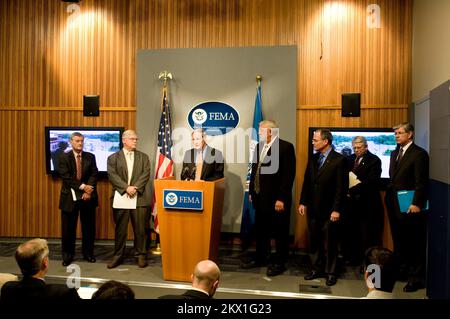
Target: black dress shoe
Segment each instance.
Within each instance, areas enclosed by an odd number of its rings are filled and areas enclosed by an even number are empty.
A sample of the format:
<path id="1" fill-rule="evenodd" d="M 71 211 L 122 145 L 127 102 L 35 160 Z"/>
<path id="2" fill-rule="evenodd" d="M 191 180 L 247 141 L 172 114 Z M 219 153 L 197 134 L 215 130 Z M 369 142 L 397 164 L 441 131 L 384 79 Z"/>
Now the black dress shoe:
<path id="1" fill-rule="evenodd" d="M 282 274 L 285 270 L 286 272 L 286 267 L 283 265 L 275 265 L 268 268 L 266 274 L 268 276 L 276 276 Z"/>
<path id="2" fill-rule="evenodd" d="M 240 265 L 241 268 L 244 269 L 249 269 L 258 267 L 262 267 L 266 265 L 262 262 L 254 260 L 251 260 L 247 262 L 242 262 Z"/>
<path id="3" fill-rule="evenodd" d="M 85 255 L 84 257 L 84 261 L 85 260 L 91 263 L 95 263 L 96 262 L 96 258 L 94 256 L 90 255 Z"/>
<path id="4" fill-rule="evenodd" d="M 62 265 L 65 267 L 69 266 L 72 262 L 72 259 L 66 259 L 68 260 L 63 260 Z"/>
<path id="5" fill-rule="evenodd" d="M 423 284 L 419 282 L 407 282 L 407 283 L 403 289 L 404 292 L 414 292 L 420 289 L 421 289 L 425 288 Z"/>
<path id="6" fill-rule="evenodd" d="M 109 269 L 114 268 L 118 266 L 122 263 L 122 259 L 120 257 L 114 256 L 110 263 L 107 264 L 107 268 Z"/>
<path id="7" fill-rule="evenodd" d="M 312 280 L 317 278 L 324 277 L 324 274 L 319 272 L 315 270 L 314 270 L 309 273 L 309 274 L 304 276 L 304 279 L 307 280 Z"/>
<path id="8" fill-rule="evenodd" d="M 332 286 L 336 284 L 337 283 L 337 279 L 335 275 L 328 275 L 328 277 L 326 281 L 326 285 L 328 286 Z"/>

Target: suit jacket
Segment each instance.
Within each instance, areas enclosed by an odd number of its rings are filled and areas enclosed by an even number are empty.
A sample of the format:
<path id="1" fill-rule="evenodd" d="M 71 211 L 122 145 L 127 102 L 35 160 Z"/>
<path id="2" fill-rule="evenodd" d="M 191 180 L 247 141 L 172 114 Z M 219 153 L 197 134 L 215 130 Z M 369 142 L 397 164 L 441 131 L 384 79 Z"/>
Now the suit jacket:
<path id="1" fill-rule="evenodd" d="M 201 176 L 200 178 L 205 181 L 213 181 L 224 177 L 224 160 L 221 152 L 218 150 L 207 145 L 205 152 L 205 156 L 203 162 Z M 186 151 L 184 156 L 181 176 L 181 180 L 191 179 L 195 179 L 195 171 L 196 167 L 195 156 L 195 149 L 191 149 Z"/>
<path id="2" fill-rule="evenodd" d="M 305 172 L 303 185 L 300 199 L 300 203 L 308 207 L 308 216 L 317 219 L 324 221 L 328 220 L 332 212 L 336 211 L 342 214 L 348 189 L 349 178 L 347 165 L 345 157 L 333 150 L 331 150 L 320 170 L 318 170 L 318 166 L 319 152 L 313 155 L 308 162 Z"/>
<path id="3" fill-rule="evenodd" d="M 107 169 L 108 177 L 112 185 L 111 204 L 112 205 L 115 191 L 118 191 L 121 195 L 125 194 L 128 186 L 137 186 L 137 207 L 143 207 L 150 206 L 151 202 L 150 187 L 149 178 L 150 180 L 150 162 L 148 156 L 144 153 L 137 150 L 134 151 L 134 159 L 133 170 L 131 178 L 130 185 L 128 185 L 128 170 L 124 152 L 125 151 L 121 150 L 109 156 L 107 160 Z"/>
<path id="4" fill-rule="evenodd" d="M 390 164 L 390 182 L 388 186 L 388 190 L 393 192 L 395 197 L 396 192 L 400 190 L 415 190 L 414 196 L 412 204 L 422 208 L 426 207 L 428 185 L 429 181 L 429 157 L 426 151 L 422 148 L 413 143 L 412 143 L 404 153 L 402 158 L 398 164 L 395 162 L 399 152 L 399 147 L 391 153 Z"/>
<path id="5" fill-rule="evenodd" d="M 351 201 L 352 208 L 358 210 L 358 213 L 369 215 L 379 213 L 383 211 L 382 203 L 380 193 L 380 181 L 382 169 L 381 161 L 379 157 L 368 151 L 364 155 L 354 173 L 361 182 L 357 185 L 349 189 L 349 193 Z M 349 159 L 350 167 L 351 171 L 357 155 L 352 154 Z"/>
<path id="6" fill-rule="evenodd" d="M 157 299 L 213 299 L 206 294 L 196 290 L 187 290 L 186 292 L 181 295 L 167 295 L 161 296 Z"/>
<path id="7" fill-rule="evenodd" d="M 91 194 L 91 198 L 88 202 L 96 207 L 98 204 L 97 185 L 98 175 L 98 171 L 96 163 L 95 155 L 91 153 L 82 151 L 81 156 L 82 171 L 81 180 L 76 180 L 76 174 L 77 174 L 75 157 L 73 151 L 61 155 L 59 161 L 58 168 L 58 172 L 63 181 L 60 194 L 60 198 L 59 209 L 66 211 L 72 211 L 74 208 L 74 203 L 71 191 L 71 189 L 74 189 L 77 199 L 80 199 L 84 191 L 80 190 L 79 188 L 81 184 L 85 184 L 93 186 L 94 190 Z"/>
<path id="8" fill-rule="evenodd" d="M 295 152 L 293 144 L 277 137 L 276 139 L 268 150 L 266 155 L 261 164 L 261 168 L 259 178 L 260 191 L 259 196 L 267 203 L 274 204 L 277 199 L 286 204 L 292 203 L 292 188 L 296 172 L 296 163 Z M 249 193 L 252 197 L 256 196 L 254 183 L 261 152 L 265 142 L 260 142 L 257 146 L 255 152 L 255 159 L 252 166 L 249 188 Z M 290 211 L 290 207 L 285 209 Z"/>
<path id="9" fill-rule="evenodd" d="M 69 288 L 65 285 L 59 284 L 46 284 L 45 281 L 32 277 L 25 277 L 20 281 L 13 281 L 5 283 L 1 289 L 0 300 L 5 301 L 37 300 L 48 301 L 74 301 L 81 300 L 77 292 L 74 288 Z"/>

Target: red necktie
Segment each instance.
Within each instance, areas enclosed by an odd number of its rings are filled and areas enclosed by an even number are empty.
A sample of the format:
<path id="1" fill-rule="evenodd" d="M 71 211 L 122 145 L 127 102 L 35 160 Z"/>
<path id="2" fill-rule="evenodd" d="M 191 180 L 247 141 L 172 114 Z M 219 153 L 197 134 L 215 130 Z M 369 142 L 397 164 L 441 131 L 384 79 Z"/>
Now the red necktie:
<path id="1" fill-rule="evenodd" d="M 361 157 L 356 157 L 352 171 L 354 172 L 358 168 L 360 161 Z"/>
<path id="2" fill-rule="evenodd" d="M 77 170 L 76 174 L 76 178 L 77 180 L 81 180 L 82 171 L 81 162 L 81 156 L 79 153 L 76 157 L 76 170 Z"/>

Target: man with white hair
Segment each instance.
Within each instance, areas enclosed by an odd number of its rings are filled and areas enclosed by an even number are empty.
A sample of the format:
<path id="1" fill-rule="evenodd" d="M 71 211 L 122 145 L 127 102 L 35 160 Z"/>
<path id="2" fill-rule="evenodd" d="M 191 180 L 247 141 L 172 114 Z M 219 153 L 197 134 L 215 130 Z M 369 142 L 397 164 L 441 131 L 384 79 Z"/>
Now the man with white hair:
<path id="1" fill-rule="evenodd" d="M 134 235 L 134 247 L 138 256 L 138 265 L 141 269 L 147 266 L 146 235 L 146 227 L 149 222 L 150 216 L 150 209 L 151 199 L 149 189 L 150 185 L 149 181 L 150 177 L 150 162 L 148 156 L 144 153 L 136 150 L 138 137 L 135 131 L 131 130 L 127 130 L 122 134 L 123 149 L 109 156 L 107 162 L 107 170 L 109 179 L 112 185 L 112 203 L 116 192 L 120 195 L 126 195 L 130 198 L 137 197 L 135 209 L 113 208 L 113 216 L 115 224 L 115 249 L 113 258 L 106 268 L 115 268 L 123 262 L 127 236 L 128 223 L 131 218 Z"/>
<path id="2" fill-rule="evenodd" d="M 255 209 L 256 251 L 255 259 L 240 264 L 243 269 L 262 266 L 269 262 L 266 276 L 276 276 L 282 274 L 286 269 L 286 265 L 289 249 L 289 227 L 292 198 L 292 189 L 296 171 L 296 163 L 295 152 L 293 144 L 279 138 L 277 124 L 271 120 L 266 120 L 259 123 L 259 131 L 260 141 L 255 150 L 255 159 L 252 164 L 251 176 L 249 187 L 249 198 Z M 271 249 L 270 245 L 272 237 L 275 241 L 276 253 L 268 259 Z"/>
<path id="3" fill-rule="evenodd" d="M 2 301 L 44 300 L 65 301 L 72 301 L 81 300 L 75 288 L 69 288 L 65 285 L 57 284 L 47 284 L 45 281 L 45 275 L 47 274 L 49 266 L 49 250 L 47 242 L 45 239 L 36 238 L 28 241 L 20 245 L 16 250 L 15 257 L 17 263 L 21 270 L 24 278 L 20 281 L 11 281 L 4 284 L 1 290 L 0 299 Z"/>

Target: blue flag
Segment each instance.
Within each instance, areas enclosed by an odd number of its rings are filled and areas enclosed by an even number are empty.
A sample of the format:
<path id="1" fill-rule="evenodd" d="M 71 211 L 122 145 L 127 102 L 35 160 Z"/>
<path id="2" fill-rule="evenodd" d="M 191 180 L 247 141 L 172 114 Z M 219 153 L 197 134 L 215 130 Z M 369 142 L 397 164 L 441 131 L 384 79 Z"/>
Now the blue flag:
<path id="1" fill-rule="evenodd" d="M 242 216 L 241 227 L 241 234 L 245 235 L 250 233 L 255 221 L 255 212 L 253 206 L 249 201 L 249 187 L 251 172 L 252 164 L 256 147 L 259 141 L 258 128 L 259 130 L 259 124 L 263 119 L 262 111 L 261 106 L 261 86 L 258 84 L 254 110 L 253 121 L 253 127 L 249 150 L 249 162 L 246 183 Z"/>

